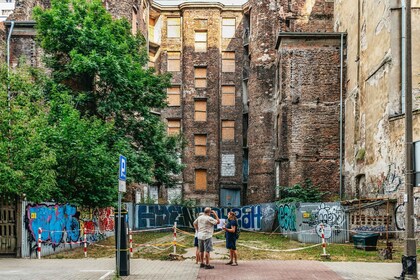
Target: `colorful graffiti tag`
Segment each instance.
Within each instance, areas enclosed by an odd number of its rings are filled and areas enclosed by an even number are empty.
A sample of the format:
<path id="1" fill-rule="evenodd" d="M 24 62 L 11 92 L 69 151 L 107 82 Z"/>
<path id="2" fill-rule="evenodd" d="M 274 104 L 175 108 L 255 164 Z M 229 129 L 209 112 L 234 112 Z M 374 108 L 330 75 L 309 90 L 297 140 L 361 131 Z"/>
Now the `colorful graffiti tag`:
<path id="1" fill-rule="evenodd" d="M 83 232 L 86 228 L 87 239 L 91 242 L 97 241 L 103 239 L 105 231 L 114 231 L 113 210 L 111 207 L 92 210 L 78 211 L 77 207 L 69 204 L 56 204 L 52 205 L 42 204 L 29 204 L 26 208 L 26 215 L 27 229 L 30 234 L 30 241 L 36 242 L 38 238 L 38 229 L 42 228 L 41 239 L 44 244 L 49 244 L 56 247 L 63 243 L 71 243 L 78 242 L 82 239 Z"/>
<path id="2" fill-rule="evenodd" d="M 176 220 L 179 226 L 189 227 L 193 227 L 193 223 L 198 213 L 203 211 L 204 207 L 189 208 L 187 207 L 176 205 L 136 205 L 136 217 L 137 217 L 134 228 L 138 229 L 154 227 L 159 227 L 172 226 Z M 270 221 L 272 225 L 274 218 L 274 207 L 267 205 L 252 205 L 235 208 L 211 208 L 217 212 L 219 218 L 227 219 L 227 213 L 231 211 L 235 212 L 240 226 L 244 229 L 259 230 L 263 227 L 270 227 Z M 262 211 L 271 215 L 271 221 L 263 220 Z"/>
<path id="3" fill-rule="evenodd" d="M 48 206 L 44 204 L 38 205 L 28 205 L 26 210 L 28 223 L 27 226 L 33 240 L 37 240 L 38 236 L 38 229 L 42 228 L 41 239 L 43 241 L 50 241 L 53 246 L 56 246 L 62 242 L 75 242 L 79 240 L 80 234 L 80 224 L 77 216 L 76 215 L 77 211 L 76 207 L 68 204 L 64 205 L 59 205 L 57 204 Z M 64 232 L 66 232 L 66 239 L 63 241 Z"/>
<path id="4" fill-rule="evenodd" d="M 279 223 L 281 229 L 287 231 L 296 231 L 296 206 L 293 204 L 283 204 L 279 205 L 278 213 L 278 217 Z"/>

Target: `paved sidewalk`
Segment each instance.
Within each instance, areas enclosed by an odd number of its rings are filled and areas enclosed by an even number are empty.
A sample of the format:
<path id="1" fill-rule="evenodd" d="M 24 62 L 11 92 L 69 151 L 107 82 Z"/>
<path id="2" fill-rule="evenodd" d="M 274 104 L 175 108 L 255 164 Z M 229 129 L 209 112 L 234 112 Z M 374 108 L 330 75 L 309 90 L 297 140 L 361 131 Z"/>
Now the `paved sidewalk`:
<path id="1" fill-rule="evenodd" d="M 224 279 L 228 280 L 240 279 L 263 280 L 267 279 L 290 280 L 305 279 L 352 280 L 390 280 L 401 273 L 401 263 L 371 263 L 300 261 L 296 260 L 286 261 L 267 260 L 255 261 L 239 261 L 239 266 L 235 267 L 225 265 L 226 260 L 213 260 L 216 269 L 207 270 L 200 268 L 193 260 L 177 261 L 154 261 L 138 259 L 133 259 L 130 263 L 130 276 L 121 278 L 125 280 L 144 279 L 151 280 L 155 279 L 162 280 L 168 279 L 173 280 L 198 280 Z M 111 280 L 115 274 L 115 258 L 87 259 L 0 259 L 0 280 L 47 280 L 51 279 L 68 280 L 78 279 L 95 280 Z"/>

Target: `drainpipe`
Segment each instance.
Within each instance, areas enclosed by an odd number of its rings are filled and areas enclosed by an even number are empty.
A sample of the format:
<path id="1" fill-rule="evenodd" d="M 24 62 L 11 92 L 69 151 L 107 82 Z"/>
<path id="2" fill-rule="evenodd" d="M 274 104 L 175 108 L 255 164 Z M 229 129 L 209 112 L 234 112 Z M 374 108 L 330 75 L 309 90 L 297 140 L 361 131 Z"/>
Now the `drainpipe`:
<path id="1" fill-rule="evenodd" d="M 343 55 L 344 35 L 345 34 L 341 33 L 340 50 L 340 175 L 339 180 L 340 200 L 344 199 L 343 198 L 343 184 L 342 180 L 343 176 L 342 177 L 343 172 L 342 168 L 343 156 Z"/>
<path id="2" fill-rule="evenodd" d="M 406 1 L 401 1 L 401 112 L 403 115 L 406 111 L 405 105 L 406 87 L 406 32 L 405 28 L 406 24 Z"/>
<path id="3" fill-rule="evenodd" d="M 14 27 L 15 22 L 13 21 L 11 21 L 11 25 L 8 36 L 7 41 L 7 64 L 8 70 L 7 74 L 8 86 L 8 107 L 10 111 L 11 101 L 10 84 L 9 78 L 10 72 L 10 43 L 11 37 Z"/>

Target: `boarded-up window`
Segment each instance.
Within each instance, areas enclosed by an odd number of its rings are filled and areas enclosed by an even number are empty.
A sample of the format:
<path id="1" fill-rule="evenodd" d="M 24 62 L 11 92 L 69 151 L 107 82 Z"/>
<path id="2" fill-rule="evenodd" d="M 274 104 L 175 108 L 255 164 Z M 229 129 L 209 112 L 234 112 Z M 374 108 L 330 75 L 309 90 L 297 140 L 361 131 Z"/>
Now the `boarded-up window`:
<path id="1" fill-rule="evenodd" d="M 207 135 L 197 134 L 198 135 L 194 135 L 195 154 L 197 156 L 206 156 L 207 137 Z"/>
<path id="2" fill-rule="evenodd" d="M 179 38 L 180 36 L 180 23 L 181 21 L 179 17 L 175 18 L 168 18 L 167 21 L 167 37 L 170 38 Z"/>
<path id="3" fill-rule="evenodd" d="M 168 135 L 173 135 L 180 134 L 181 130 L 181 121 L 179 120 L 168 120 Z"/>
<path id="4" fill-rule="evenodd" d="M 180 52 L 167 52 L 167 71 L 171 72 L 180 71 Z"/>
<path id="5" fill-rule="evenodd" d="M 133 8 L 132 11 L 132 34 L 135 35 L 136 35 L 138 27 L 137 13 L 137 9 Z"/>
<path id="6" fill-rule="evenodd" d="M 196 169 L 195 172 L 195 189 L 198 190 L 207 190 L 207 170 L 200 169 Z"/>
<path id="7" fill-rule="evenodd" d="M 222 105 L 225 106 L 234 106 L 235 104 L 235 86 L 222 86 Z"/>
<path id="8" fill-rule="evenodd" d="M 207 121 L 207 113 L 206 109 L 207 105 L 207 101 L 205 100 L 195 100 L 194 103 L 194 120 L 197 121 Z"/>
<path id="9" fill-rule="evenodd" d="M 223 120 L 225 121 L 222 121 L 222 140 L 226 141 L 227 140 L 234 140 L 234 121 L 227 120 Z"/>
<path id="10" fill-rule="evenodd" d="M 222 21 L 222 37 L 225 38 L 234 38 L 235 36 L 235 26 L 236 22 L 235 18 L 223 18 Z"/>
<path id="11" fill-rule="evenodd" d="M 180 87 L 171 87 L 167 89 L 167 98 L 168 106 L 180 106 L 181 102 L 180 89 Z"/>
<path id="12" fill-rule="evenodd" d="M 203 67 L 197 67 L 194 69 L 195 79 L 195 87 L 198 88 L 203 88 L 207 87 L 207 68 Z"/>
<path id="13" fill-rule="evenodd" d="M 195 51 L 198 52 L 206 52 L 207 50 L 207 31 L 196 31 L 195 34 Z"/>
<path id="14" fill-rule="evenodd" d="M 222 52 L 222 72 L 235 72 L 235 52 Z"/>

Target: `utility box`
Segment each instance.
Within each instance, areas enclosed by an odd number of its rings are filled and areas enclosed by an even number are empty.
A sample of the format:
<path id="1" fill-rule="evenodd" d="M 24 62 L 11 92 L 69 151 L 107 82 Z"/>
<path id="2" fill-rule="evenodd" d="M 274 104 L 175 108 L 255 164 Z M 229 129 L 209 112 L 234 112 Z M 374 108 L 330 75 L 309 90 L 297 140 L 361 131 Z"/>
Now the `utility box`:
<path id="1" fill-rule="evenodd" d="M 360 249 L 367 251 L 374 251 L 376 250 L 377 242 L 379 235 L 378 233 L 359 233 L 351 237 L 352 238 L 354 243 L 355 248 Z"/>

